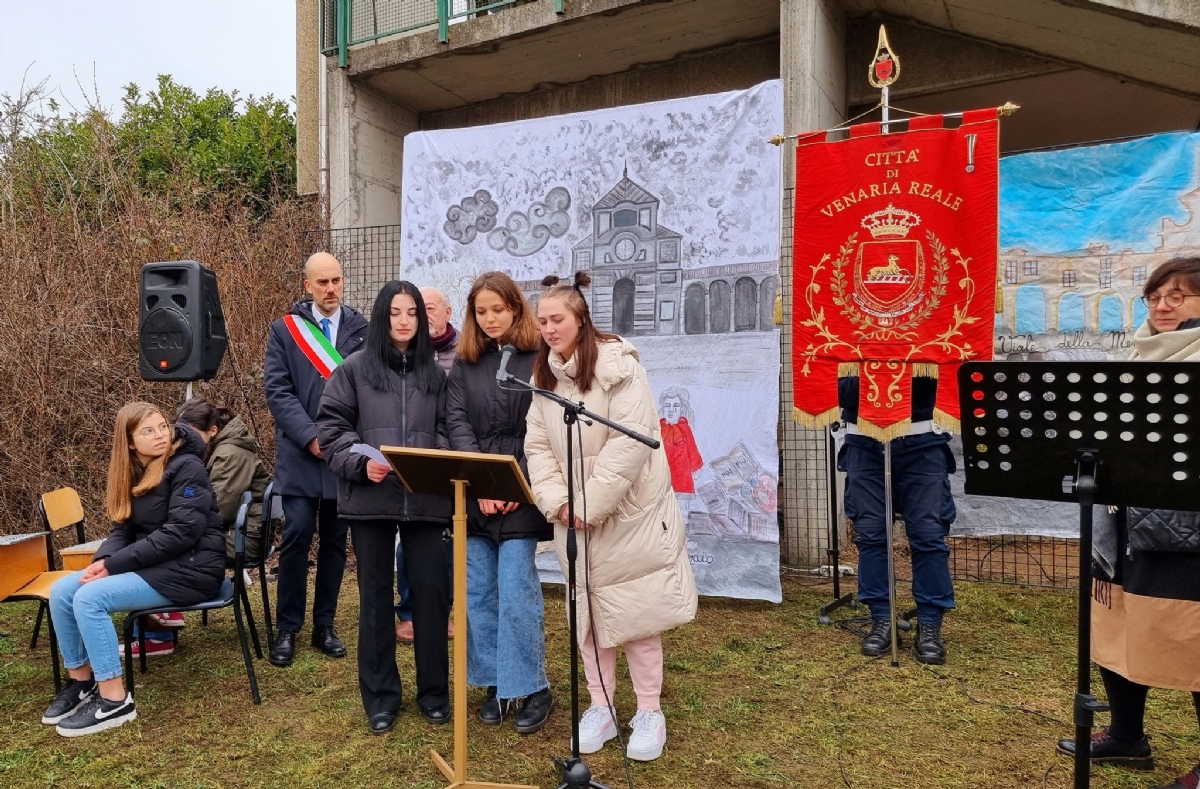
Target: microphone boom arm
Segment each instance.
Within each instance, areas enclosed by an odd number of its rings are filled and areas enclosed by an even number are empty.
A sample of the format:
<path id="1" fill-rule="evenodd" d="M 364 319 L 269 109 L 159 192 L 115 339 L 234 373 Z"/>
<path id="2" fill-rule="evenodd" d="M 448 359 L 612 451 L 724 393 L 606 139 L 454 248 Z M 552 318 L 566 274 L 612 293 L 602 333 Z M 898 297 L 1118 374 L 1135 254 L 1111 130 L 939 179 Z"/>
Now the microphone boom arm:
<path id="1" fill-rule="evenodd" d="M 558 404 L 567 411 L 586 421 L 594 421 L 604 425 L 646 445 L 652 449 L 658 449 L 661 442 L 645 435 L 604 418 L 586 409 L 582 403 L 575 403 L 553 392 L 538 387 L 511 374 L 507 374 L 497 383 L 506 384 L 516 384 L 534 393 L 542 396 Z"/>

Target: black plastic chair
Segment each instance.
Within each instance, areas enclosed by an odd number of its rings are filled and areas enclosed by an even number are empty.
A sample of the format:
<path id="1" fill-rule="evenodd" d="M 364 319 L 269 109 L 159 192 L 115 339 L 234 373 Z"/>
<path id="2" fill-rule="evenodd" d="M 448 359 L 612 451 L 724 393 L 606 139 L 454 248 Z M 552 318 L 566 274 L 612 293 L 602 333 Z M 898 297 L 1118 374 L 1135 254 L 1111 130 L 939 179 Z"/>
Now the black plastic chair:
<path id="1" fill-rule="evenodd" d="M 272 645 L 275 639 L 270 600 L 267 587 L 266 564 L 278 552 L 275 542 L 276 526 L 282 514 L 282 502 L 280 497 L 274 495 L 274 482 L 272 481 L 265 489 L 262 502 L 262 539 L 260 543 L 260 555 L 256 557 L 248 557 L 244 565 L 244 569 L 251 570 L 257 568 L 261 593 L 268 646 Z"/>
<path id="2" fill-rule="evenodd" d="M 124 621 L 126 685 L 130 696 L 134 694 L 134 678 L 132 647 L 134 625 L 140 622 L 138 639 L 139 643 L 141 674 L 147 671 L 147 654 L 145 641 L 146 623 L 145 618 L 154 613 L 169 613 L 195 611 L 205 612 L 233 606 L 240 644 L 254 703 L 259 705 L 261 701 L 248 642 L 246 625 L 243 620 L 243 606 L 252 632 L 256 655 L 261 659 L 263 655 L 252 620 L 244 581 L 245 535 L 248 512 L 252 499 L 251 493 L 247 490 L 242 497 L 235 525 L 235 556 L 232 579 L 228 577 L 224 578 L 218 596 L 212 600 L 193 605 L 132 611 L 127 614 Z"/>

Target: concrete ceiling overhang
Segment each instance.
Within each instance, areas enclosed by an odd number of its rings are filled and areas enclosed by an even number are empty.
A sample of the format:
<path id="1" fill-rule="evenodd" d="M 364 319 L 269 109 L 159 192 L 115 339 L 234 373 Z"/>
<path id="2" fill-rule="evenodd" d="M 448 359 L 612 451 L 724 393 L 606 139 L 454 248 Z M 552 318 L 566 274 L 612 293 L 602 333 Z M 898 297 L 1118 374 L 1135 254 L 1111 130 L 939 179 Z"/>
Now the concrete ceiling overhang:
<path id="1" fill-rule="evenodd" d="M 450 43 L 439 43 L 434 29 L 352 49 L 348 76 L 367 84 L 391 101 L 419 113 L 463 106 L 505 95 L 524 93 L 549 86 L 576 83 L 594 77 L 618 73 L 742 42 L 779 34 L 779 0 L 659 0 L 584 0 L 570 3 L 566 15 L 554 15 L 552 2 L 540 2 L 518 5 L 450 27 Z"/>

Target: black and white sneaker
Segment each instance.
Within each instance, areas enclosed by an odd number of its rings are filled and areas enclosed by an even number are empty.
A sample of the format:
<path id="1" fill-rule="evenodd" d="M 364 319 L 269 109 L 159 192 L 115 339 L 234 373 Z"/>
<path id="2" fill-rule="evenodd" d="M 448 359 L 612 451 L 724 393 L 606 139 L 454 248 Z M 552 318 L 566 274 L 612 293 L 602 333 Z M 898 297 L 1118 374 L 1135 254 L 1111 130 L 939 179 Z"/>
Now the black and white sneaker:
<path id="1" fill-rule="evenodd" d="M 120 726 L 129 721 L 136 719 L 137 715 L 132 696 L 127 695 L 123 701 L 110 701 L 96 694 L 72 715 L 61 720 L 56 727 L 57 734 L 66 737 L 77 737 L 95 733 Z"/>
<path id="2" fill-rule="evenodd" d="M 48 708 L 42 717 L 41 722 L 48 725 L 53 725 L 72 714 L 86 703 L 88 699 L 97 694 L 97 687 L 94 679 L 84 680 L 68 679 L 66 684 Z"/>

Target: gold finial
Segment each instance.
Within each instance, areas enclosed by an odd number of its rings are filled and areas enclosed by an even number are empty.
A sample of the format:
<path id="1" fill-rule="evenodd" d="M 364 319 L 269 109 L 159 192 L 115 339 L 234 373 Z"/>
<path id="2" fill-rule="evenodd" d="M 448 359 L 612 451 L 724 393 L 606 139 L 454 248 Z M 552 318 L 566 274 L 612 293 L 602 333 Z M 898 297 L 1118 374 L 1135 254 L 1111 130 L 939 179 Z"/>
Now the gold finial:
<path id="1" fill-rule="evenodd" d="M 1007 102 L 998 108 L 998 114 L 1002 117 L 1010 115 L 1019 109 L 1021 106 L 1011 102 Z"/>
<path id="2" fill-rule="evenodd" d="M 778 146 L 784 143 L 786 138 L 784 136 L 776 134 L 766 141 L 770 144 Z"/>
<path id="3" fill-rule="evenodd" d="M 881 89 L 889 86 L 898 80 L 900 73 L 900 62 L 898 57 L 891 48 L 887 36 L 885 27 L 881 24 L 879 32 L 878 42 L 874 57 L 868 71 L 869 84 L 874 88 Z"/>

